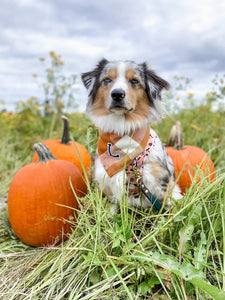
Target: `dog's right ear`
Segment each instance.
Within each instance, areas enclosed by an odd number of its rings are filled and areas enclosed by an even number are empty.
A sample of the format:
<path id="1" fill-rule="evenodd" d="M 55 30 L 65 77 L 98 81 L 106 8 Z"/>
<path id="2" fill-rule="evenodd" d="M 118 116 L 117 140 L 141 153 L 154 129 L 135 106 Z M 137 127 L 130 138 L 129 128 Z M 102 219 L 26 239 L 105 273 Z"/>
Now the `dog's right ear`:
<path id="1" fill-rule="evenodd" d="M 81 75 L 82 80 L 89 93 L 89 104 L 94 102 L 97 91 L 100 85 L 100 83 L 99 79 L 102 72 L 105 66 L 108 62 L 109 61 L 103 58 L 98 64 L 94 70 L 89 72 L 83 73 Z"/>

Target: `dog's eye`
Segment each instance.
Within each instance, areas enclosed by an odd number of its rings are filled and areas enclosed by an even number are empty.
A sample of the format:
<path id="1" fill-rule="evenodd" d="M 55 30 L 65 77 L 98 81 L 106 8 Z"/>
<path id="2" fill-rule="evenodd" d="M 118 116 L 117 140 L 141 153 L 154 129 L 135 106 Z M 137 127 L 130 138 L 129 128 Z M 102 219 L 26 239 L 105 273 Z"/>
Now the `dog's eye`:
<path id="1" fill-rule="evenodd" d="M 106 77 L 102 80 L 105 84 L 109 84 L 111 81 L 112 83 L 112 79 L 108 77 Z"/>
<path id="2" fill-rule="evenodd" d="M 135 78 L 134 78 L 129 81 L 132 85 L 135 85 L 139 83 L 139 80 Z"/>

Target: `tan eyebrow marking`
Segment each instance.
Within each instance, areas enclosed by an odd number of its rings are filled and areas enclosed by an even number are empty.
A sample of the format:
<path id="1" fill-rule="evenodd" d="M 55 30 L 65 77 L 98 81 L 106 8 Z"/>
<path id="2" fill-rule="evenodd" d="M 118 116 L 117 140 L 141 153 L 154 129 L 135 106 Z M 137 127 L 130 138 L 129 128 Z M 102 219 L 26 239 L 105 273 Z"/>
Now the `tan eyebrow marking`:
<path id="1" fill-rule="evenodd" d="M 134 78 L 135 74 L 136 73 L 132 70 L 127 70 L 126 73 L 126 78 L 129 80 L 133 78 Z"/>
<path id="2" fill-rule="evenodd" d="M 109 72 L 103 77 L 109 77 L 113 79 L 115 79 L 117 76 L 117 70 L 115 69 L 110 69 Z"/>
<path id="3" fill-rule="evenodd" d="M 141 79 L 135 74 L 134 70 L 130 70 L 132 69 L 126 71 L 126 78 L 128 81 L 134 78 L 138 79 L 139 80 Z"/>

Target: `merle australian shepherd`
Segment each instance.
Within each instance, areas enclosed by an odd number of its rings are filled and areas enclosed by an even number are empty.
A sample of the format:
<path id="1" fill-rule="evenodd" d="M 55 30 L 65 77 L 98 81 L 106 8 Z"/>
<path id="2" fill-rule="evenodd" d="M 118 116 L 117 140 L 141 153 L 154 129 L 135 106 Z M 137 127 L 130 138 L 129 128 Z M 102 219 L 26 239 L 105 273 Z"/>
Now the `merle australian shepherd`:
<path id="1" fill-rule="evenodd" d="M 160 204 L 167 198 L 166 202 L 168 206 L 170 199 L 178 199 L 182 198 L 179 187 L 175 184 L 174 169 L 172 161 L 167 154 L 163 145 L 150 125 L 156 123 L 165 115 L 165 110 L 161 100 L 161 91 L 169 87 L 168 82 L 156 75 L 154 71 L 150 69 L 146 63 L 139 64 L 132 61 L 109 61 L 103 58 L 93 70 L 82 74 L 82 80 L 89 93 L 87 108 L 87 113 L 91 120 L 99 129 L 99 137 L 98 146 L 95 163 L 95 179 L 113 204 L 112 211 L 116 210 L 116 206 L 122 199 L 126 198 L 129 206 L 136 206 L 146 208 L 150 207 L 152 203 L 145 194 L 141 193 L 138 184 L 140 178 L 148 190 Z"/>

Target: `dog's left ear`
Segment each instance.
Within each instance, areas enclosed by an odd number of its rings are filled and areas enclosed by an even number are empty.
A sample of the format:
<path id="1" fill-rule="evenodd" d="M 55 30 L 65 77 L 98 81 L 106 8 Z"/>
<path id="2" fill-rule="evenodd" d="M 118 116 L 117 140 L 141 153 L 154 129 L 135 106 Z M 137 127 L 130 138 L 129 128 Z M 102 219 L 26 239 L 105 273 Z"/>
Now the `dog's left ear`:
<path id="1" fill-rule="evenodd" d="M 149 100 L 150 110 L 150 121 L 154 123 L 156 123 L 164 116 L 165 116 L 166 112 L 161 100 L 161 93 L 163 89 L 169 89 L 169 86 L 170 87 L 168 82 L 157 75 L 156 75 L 154 71 L 149 68 L 148 67 L 146 63 L 142 63 L 141 65 L 143 73 L 142 74 L 144 78 L 145 86 L 145 90 Z"/>
<path id="2" fill-rule="evenodd" d="M 157 75 L 155 73 L 153 70 L 149 69 L 146 63 L 144 63 L 142 64 L 145 83 L 146 92 L 150 101 L 150 105 L 153 104 L 154 106 L 154 101 L 159 100 L 161 100 L 161 92 L 163 89 L 167 89 L 169 88 L 169 84 L 168 82 Z"/>

